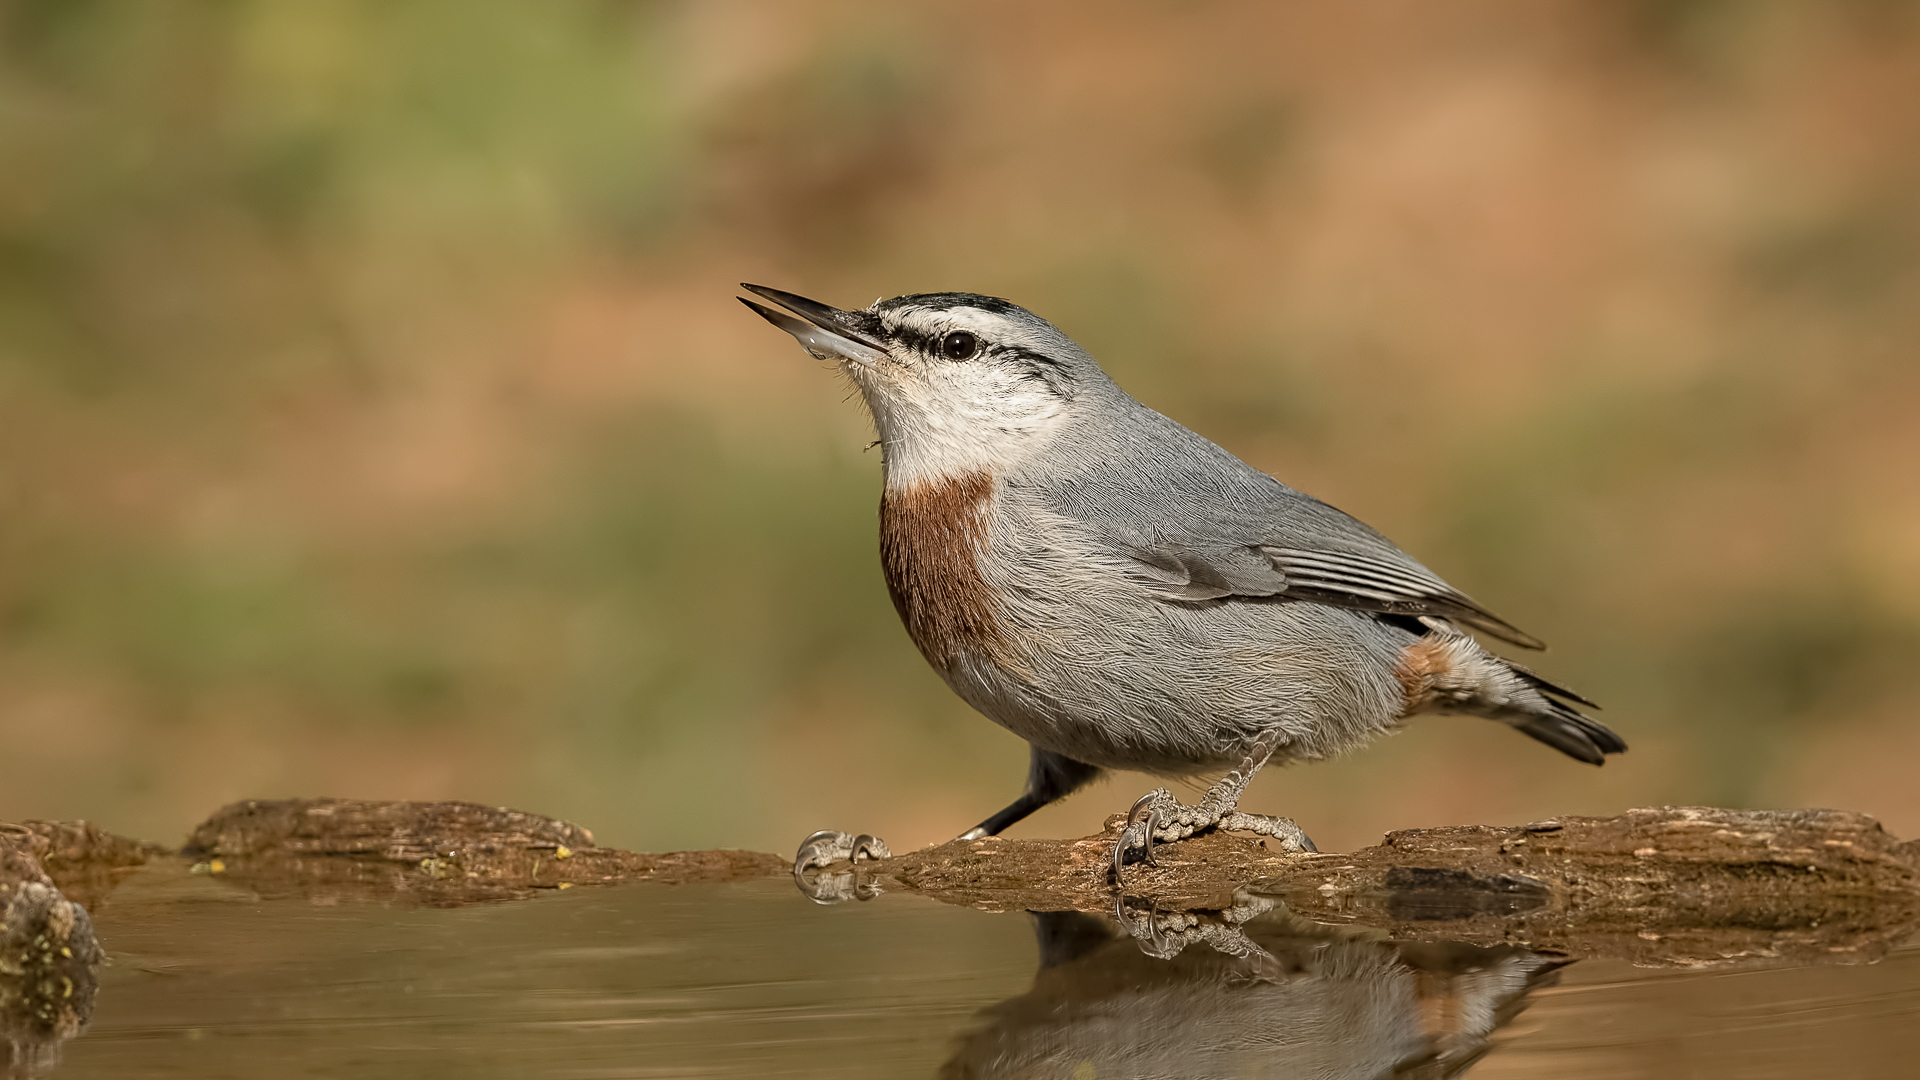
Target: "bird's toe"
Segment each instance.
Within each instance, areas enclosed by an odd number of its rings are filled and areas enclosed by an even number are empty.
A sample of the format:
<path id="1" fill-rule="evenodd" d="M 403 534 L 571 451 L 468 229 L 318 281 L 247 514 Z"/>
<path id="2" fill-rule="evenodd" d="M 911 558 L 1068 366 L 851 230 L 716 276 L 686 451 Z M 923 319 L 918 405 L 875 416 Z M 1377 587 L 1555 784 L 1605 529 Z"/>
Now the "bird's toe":
<path id="1" fill-rule="evenodd" d="M 1223 830 L 1237 832 L 1250 832 L 1275 839 L 1279 844 L 1281 850 L 1290 853 L 1317 853 L 1318 849 L 1304 831 L 1291 819 L 1268 815 L 1247 813 L 1236 810 L 1222 816 L 1217 825 Z"/>
<path id="2" fill-rule="evenodd" d="M 857 869 L 861 859 L 886 859 L 892 856 L 885 842 L 870 834 L 853 835 L 835 830 L 821 830 L 810 835 L 800 844 L 793 867 L 795 885 L 808 897 L 821 904 L 839 903 L 850 899 L 867 900 L 880 893 L 880 887 L 871 875 Z M 826 869 L 843 860 L 855 868 L 830 871 Z"/>
<path id="3" fill-rule="evenodd" d="M 1154 842 L 1160 802 L 1172 800 L 1166 789 L 1157 789 L 1137 799 L 1129 811 L 1127 820 L 1112 851 L 1112 864 L 1116 879 L 1128 862 L 1137 861 L 1154 864 L 1152 846 Z M 1131 860 L 1127 856 L 1136 849 L 1139 853 L 1137 859 Z"/>
<path id="4" fill-rule="evenodd" d="M 816 867 L 824 867 L 849 856 L 853 850 L 854 837 L 847 833 L 834 830 L 821 830 L 807 836 L 799 845 L 792 871 L 797 874 Z"/>

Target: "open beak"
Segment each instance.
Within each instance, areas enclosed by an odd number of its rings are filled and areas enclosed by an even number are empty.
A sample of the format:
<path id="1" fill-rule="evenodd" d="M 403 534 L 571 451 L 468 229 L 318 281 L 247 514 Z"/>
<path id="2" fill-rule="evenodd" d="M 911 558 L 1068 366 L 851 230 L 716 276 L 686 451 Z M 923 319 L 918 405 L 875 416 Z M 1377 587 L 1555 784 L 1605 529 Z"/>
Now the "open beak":
<path id="1" fill-rule="evenodd" d="M 800 318 L 741 298 L 741 302 L 771 323 L 795 337 L 811 355 L 821 359 L 841 359 L 872 364 L 887 358 L 886 349 L 856 329 L 858 316 L 791 293 L 766 287 L 743 283 L 741 287 L 794 312 Z"/>

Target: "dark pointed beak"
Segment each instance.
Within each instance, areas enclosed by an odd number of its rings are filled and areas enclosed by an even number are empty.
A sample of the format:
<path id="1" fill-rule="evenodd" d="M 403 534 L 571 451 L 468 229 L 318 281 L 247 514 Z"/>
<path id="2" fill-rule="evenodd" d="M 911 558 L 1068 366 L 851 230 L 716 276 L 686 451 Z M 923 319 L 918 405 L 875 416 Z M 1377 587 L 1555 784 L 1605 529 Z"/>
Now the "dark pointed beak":
<path id="1" fill-rule="evenodd" d="M 742 303 L 774 325 L 795 337 L 810 354 L 822 359 L 843 359 L 871 363 L 887 358 L 887 351 L 859 328 L 860 321 L 871 316 L 842 310 L 781 290 L 743 283 L 740 287 L 776 303 L 801 317 L 792 315 L 741 298 Z"/>

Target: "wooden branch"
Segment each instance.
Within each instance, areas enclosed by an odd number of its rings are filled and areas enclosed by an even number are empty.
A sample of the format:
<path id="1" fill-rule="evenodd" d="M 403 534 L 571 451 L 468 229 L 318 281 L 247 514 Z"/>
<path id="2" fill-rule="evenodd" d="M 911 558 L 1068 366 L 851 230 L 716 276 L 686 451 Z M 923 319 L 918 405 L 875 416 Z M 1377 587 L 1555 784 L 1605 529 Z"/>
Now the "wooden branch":
<path id="1" fill-rule="evenodd" d="M 1874 959 L 1920 924 L 1920 845 L 1899 843 L 1865 815 L 1835 811 L 1771 812 L 1665 808 L 1602 818 L 1565 818 L 1514 827 L 1463 826 L 1392 833 L 1380 845 L 1349 854 L 1281 855 L 1245 838 L 1215 834 L 1157 847 L 1157 866 L 1130 866 L 1116 886 L 1109 864 L 1118 818 L 1102 834 L 1075 840 L 988 840 L 949 843 L 886 860 L 807 874 L 816 892 L 852 896 L 894 889 L 983 910 L 1112 912 L 1119 901 L 1169 912 L 1222 912 L 1247 895 L 1279 900 L 1301 918 L 1378 927 L 1397 939 L 1517 945 L 1574 956 L 1616 956 L 1642 963 L 1713 963 L 1746 957 L 1818 960 Z M 355 897 L 442 906 L 519 898 L 555 888 L 634 881 L 677 883 L 726 881 L 787 874 L 785 857 L 737 850 L 644 854 L 597 846 L 588 830 L 539 815 L 466 803 L 369 802 L 322 799 L 244 802 L 224 808 L 193 832 L 178 864 L 264 895 Z M 26 851 L 33 874 L 15 878 L 97 891 L 161 850 L 76 825 L 37 823 L 0 832 L 0 884 Z"/>
<path id="2" fill-rule="evenodd" d="M 598 847 L 588 829 L 541 815 L 462 802 L 383 802 L 331 799 L 251 801 L 225 806 L 192 833 L 183 852 L 201 872 L 214 873 L 266 895 L 359 896 L 445 906 L 520 898 L 545 890 L 633 881 L 666 883 L 719 882 L 784 874 L 790 861 L 774 855 L 730 849 L 653 854 Z"/>
<path id="3" fill-rule="evenodd" d="M 1920 927 L 1920 845 L 1899 843 L 1867 816 L 1836 811 L 1771 812 L 1665 808 L 1606 818 L 1565 818 L 1512 827 L 1463 826 L 1392 833 L 1379 845 L 1349 854 L 1282 855 L 1246 838 L 1214 834 L 1157 847 L 1157 863 L 1112 874 L 1110 855 L 1121 821 L 1086 839 L 959 841 L 875 862 L 810 871 L 799 884 L 817 895 L 867 896 L 896 890 L 990 911 L 1036 910 L 1071 937 L 1082 955 L 1044 970 L 1029 994 L 999 1007 L 961 1053 L 1017 1061 L 1079 1031 L 1097 1036 L 1086 1051 L 1114 1053 L 1112 1016 L 1125 1016 L 1152 1046 L 1181 1046 L 1182 1032 L 1235 1033 L 1263 1042 L 1289 1026 L 1306 997 L 1279 990 L 1206 997 L 1228 971 L 1279 988 L 1298 970 L 1365 986 L 1410 986 L 1458 1015 L 1505 1017 L 1563 957 L 1619 957 L 1643 964 L 1871 962 Z M 599 847 L 586 829 L 539 815 L 466 803 L 366 802 L 324 799 L 241 802 L 215 813 L 178 853 L 111 836 L 81 822 L 0 827 L 0 1050 L 44 1073 L 92 1008 L 98 957 L 85 911 L 61 890 L 99 904 L 128 872 L 204 874 L 256 895 L 369 900 L 442 906 L 514 899 L 573 885 L 717 882 L 788 874 L 787 858 L 738 850 L 646 854 Z M 1526 977 L 1512 997 L 1459 1009 L 1452 974 L 1461 963 L 1502 965 Z M 1204 1026 L 1165 1012 L 1167 1000 L 1204 1002 Z M 1454 1041 L 1469 1062 L 1492 1027 Z M 1200 987 L 1198 998 L 1159 992 L 1172 985 Z M 1079 913 L 1119 914 L 1099 923 Z"/>
<path id="4" fill-rule="evenodd" d="M 1821 810 L 1780 812 L 1661 807 L 1608 818 L 1563 818 L 1515 827 L 1464 826 L 1390 833 L 1383 844 L 1350 854 L 1282 855 L 1246 839 L 1215 834 L 1157 848 L 1158 866 L 1129 866 L 1116 889 L 1109 858 L 1121 819 L 1111 819 L 1104 835 L 1069 841 L 981 841 L 948 843 L 874 865 L 874 883 L 982 909 L 1111 911 L 1121 894 L 1171 911 L 1218 910 L 1232 906 L 1235 891 L 1281 899 L 1295 914 L 1324 922 L 1363 922 L 1403 939 L 1515 944 L 1575 956 L 1616 956 L 1642 963 L 1712 963 L 1746 956 L 1809 959 L 1876 958 L 1920 925 L 1920 849 L 1900 843 L 1864 814 Z"/>

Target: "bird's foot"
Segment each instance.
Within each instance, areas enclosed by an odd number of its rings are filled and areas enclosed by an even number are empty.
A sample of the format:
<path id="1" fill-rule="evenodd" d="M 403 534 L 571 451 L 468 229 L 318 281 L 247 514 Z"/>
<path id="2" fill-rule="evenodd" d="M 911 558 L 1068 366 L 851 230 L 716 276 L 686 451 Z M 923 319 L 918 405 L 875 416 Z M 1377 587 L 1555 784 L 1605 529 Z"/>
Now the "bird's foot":
<path id="1" fill-rule="evenodd" d="M 868 900 L 880 893 L 878 883 L 858 869 L 861 859 L 886 859 L 892 856 L 885 842 L 869 834 L 854 835 L 832 830 L 821 830 L 808 836 L 799 847 L 793 867 L 793 877 L 800 890 L 816 903 L 831 904 L 851 899 Z M 844 859 L 849 865 L 849 869 L 829 872 L 827 868 Z"/>
<path id="2" fill-rule="evenodd" d="M 1240 791 L 1222 792 L 1223 785 L 1215 785 L 1195 807 L 1181 804 L 1164 788 L 1150 792 L 1134 803 L 1111 857 L 1116 878 L 1128 862 L 1139 861 L 1154 864 L 1153 845 L 1157 842 L 1174 842 L 1211 829 L 1238 832 L 1252 832 L 1279 840 L 1282 850 L 1293 853 L 1318 851 L 1308 836 L 1291 819 L 1241 812 L 1235 804 Z"/>
<path id="3" fill-rule="evenodd" d="M 1233 907 L 1218 911 L 1162 911 L 1149 902 L 1123 896 L 1116 902 L 1115 919 L 1133 937 L 1143 953 L 1161 959 L 1171 959 L 1192 944 L 1203 943 L 1220 953 L 1246 960 L 1254 978 L 1272 982 L 1290 976 L 1284 964 L 1246 935 L 1240 925 L 1276 907 L 1275 901 L 1236 891 Z"/>
<path id="4" fill-rule="evenodd" d="M 843 858 L 850 863 L 858 863 L 862 858 L 883 859 L 891 857 L 891 852 L 885 842 L 870 834 L 854 835 L 833 830 L 820 830 L 807 837 L 799 847 L 793 869 L 796 874 L 812 868 L 829 866 Z"/>

